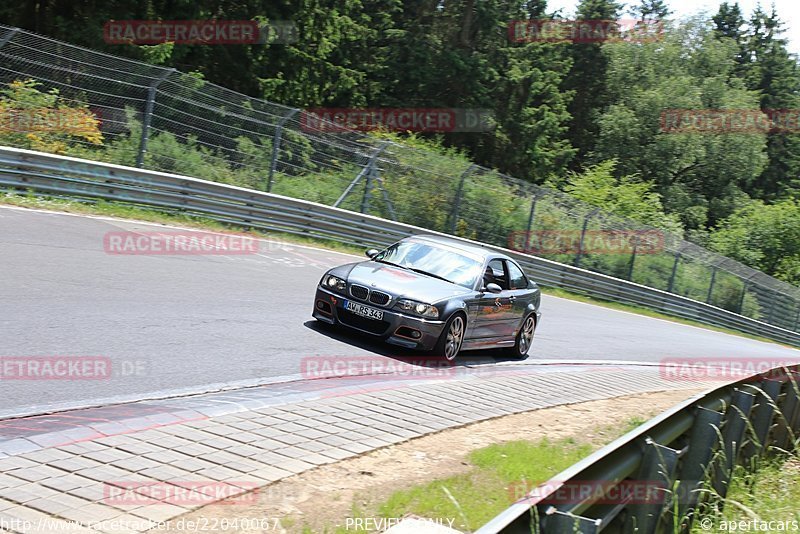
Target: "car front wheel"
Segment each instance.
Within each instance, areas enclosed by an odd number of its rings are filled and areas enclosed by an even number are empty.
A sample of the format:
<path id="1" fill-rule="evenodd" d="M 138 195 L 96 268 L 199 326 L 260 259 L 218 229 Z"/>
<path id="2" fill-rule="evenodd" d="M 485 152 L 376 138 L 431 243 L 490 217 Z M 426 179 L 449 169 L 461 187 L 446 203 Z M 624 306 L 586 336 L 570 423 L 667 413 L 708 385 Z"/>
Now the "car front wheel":
<path id="1" fill-rule="evenodd" d="M 438 356 L 443 356 L 446 360 L 451 361 L 455 359 L 461 347 L 463 341 L 465 330 L 465 321 L 463 315 L 456 313 L 447 323 L 434 349 L 434 353 Z"/>

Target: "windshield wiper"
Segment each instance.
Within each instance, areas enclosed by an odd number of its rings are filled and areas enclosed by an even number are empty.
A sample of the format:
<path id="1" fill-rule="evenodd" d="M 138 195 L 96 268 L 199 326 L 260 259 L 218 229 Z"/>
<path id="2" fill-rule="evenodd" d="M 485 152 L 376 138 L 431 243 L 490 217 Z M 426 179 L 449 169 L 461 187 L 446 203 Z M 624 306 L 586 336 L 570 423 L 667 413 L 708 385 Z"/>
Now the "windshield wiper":
<path id="1" fill-rule="evenodd" d="M 410 270 L 417 273 L 430 276 L 450 283 L 454 283 L 452 281 L 439 275 L 432 273 L 419 269 L 408 267 L 406 268 Z"/>

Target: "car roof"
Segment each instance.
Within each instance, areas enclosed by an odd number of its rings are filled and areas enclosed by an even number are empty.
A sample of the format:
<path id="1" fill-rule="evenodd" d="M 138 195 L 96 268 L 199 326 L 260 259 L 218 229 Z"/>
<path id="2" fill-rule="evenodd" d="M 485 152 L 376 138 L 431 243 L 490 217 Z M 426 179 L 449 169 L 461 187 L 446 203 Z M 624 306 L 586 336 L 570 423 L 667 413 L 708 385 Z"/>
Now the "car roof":
<path id="1" fill-rule="evenodd" d="M 405 239 L 410 239 L 426 241 L 446 246 L 469 254 L 474 256 L 478 256 L 484 259 L 491 257 L 497 257 L 508 258 L 503 254 L 484 247 L 479 245 L 469 243 L 459 240 L 442 236 L 422 234 L 411 236 Z"/>

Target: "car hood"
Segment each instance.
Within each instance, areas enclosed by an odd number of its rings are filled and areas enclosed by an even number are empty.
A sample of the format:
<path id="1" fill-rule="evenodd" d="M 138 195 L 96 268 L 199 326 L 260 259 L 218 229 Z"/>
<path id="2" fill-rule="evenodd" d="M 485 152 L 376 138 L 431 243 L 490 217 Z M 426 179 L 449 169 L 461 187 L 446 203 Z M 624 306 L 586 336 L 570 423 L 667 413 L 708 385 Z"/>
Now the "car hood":
<path id="1" fill-rule="evenodd" d="M 459 295 L 463 295 L 471 292 L 471 290 L 455 284 L 401 268 L 372 261 L 367 261 L 353 265 L 347 277 L 349 283 L 356 283 L 372 289 L 383 291 L 397 297 L 407 298 L 427 303 L 432 303 Z"/>

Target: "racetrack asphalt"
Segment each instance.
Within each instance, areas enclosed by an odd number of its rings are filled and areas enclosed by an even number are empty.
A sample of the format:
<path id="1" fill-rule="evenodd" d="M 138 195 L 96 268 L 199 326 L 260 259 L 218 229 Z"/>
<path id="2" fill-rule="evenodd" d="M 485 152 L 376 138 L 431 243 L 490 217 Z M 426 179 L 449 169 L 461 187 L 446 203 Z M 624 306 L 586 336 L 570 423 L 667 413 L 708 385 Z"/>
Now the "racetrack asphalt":
<path id="1" fill-rule="evenodd" d="M 228 255 L 113 255 L 104 251 L 104 236 L 109 232 L 171 230 L 164 226 L 109 218 L 81 216 L 0 206 L 0 359 L 39 356 L 101 356 L 112 361 L 112 377 L 101 380 L 3 380 L 0 415 L 41 412 L 65 407 L 214 390 L 222 384 L 252 383 L 301 377 L 303 358 L 310 356 L 404 358 L 420 356 L 354 335 L 319 327 L 310 315 L 315 286 L 327 268 L 359 259 L 347 254 L 282 243 L 264 244 L 258 254 Z M 616 360 L 658 363 L 667 358 L 745 360 L 800 361 L 800 351 L 773 344 L 545 295 L 542 306 L 543 316 L 528 363 L 544 360 Z M 464 353 L 462 362 L 468 365 L 493 365 L 502 358 L 492 351 Z"/>

